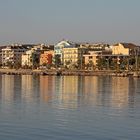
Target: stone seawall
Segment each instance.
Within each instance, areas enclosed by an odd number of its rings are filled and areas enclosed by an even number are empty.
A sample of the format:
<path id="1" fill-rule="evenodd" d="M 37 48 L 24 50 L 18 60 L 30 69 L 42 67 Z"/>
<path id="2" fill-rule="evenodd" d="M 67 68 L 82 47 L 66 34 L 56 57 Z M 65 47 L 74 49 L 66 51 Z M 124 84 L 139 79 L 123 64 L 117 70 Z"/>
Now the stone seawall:
<path id="1" fill-rule="evenodd" d="M 39 70 L 23 69 L 17 69 L 19 70 L 13 69 L 0 69 L 0 74 L 16 75 L 54 75 L 58 76 L 62 75 L 66 76 L 64 75 L 82 76 L 116 76 L 125 77 L 129 76 L 140 77 L 140 72 L 134 72 L 122 71 L 118 72 L 114 71 L 106 71 L 108 70 L 104 71 L 106 70 L 102 71 L 93 71 L 77 70 L 62 70 L 64 71 L 60 70 Z"/>

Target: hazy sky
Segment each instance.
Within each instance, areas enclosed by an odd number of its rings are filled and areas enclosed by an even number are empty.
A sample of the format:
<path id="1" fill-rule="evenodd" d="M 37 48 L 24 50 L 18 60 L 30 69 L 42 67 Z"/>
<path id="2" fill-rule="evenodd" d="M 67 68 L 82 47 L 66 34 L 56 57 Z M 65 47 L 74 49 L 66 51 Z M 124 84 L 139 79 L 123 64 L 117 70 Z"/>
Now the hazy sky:
<path id="1" fill-rule="evenodd" d="M 63 39 L 66 39 L 77 42 L 106 42 L 110 43 L 123 42 L 132 42 L 140 45 L 140 0 L 0 0 L 0 45 L 15 43 L 55 43 Z"/>

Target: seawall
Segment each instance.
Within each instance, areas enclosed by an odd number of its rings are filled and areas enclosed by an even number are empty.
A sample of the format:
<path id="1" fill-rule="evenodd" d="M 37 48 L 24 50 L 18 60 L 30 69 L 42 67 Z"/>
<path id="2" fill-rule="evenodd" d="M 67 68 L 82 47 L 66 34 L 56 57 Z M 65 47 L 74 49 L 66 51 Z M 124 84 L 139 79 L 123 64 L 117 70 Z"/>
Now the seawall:
<path id="1" fill-rule="evenodd" d="M 0 69 L 0 74 L 16 75 L 56 75 L 58 76 L 63 75 L 61 76 L 66 75 L 82 76 L 116 76 L 125 77 L 129 76 L 140 77 L 140 72 L 135 72 L 121 71 L 117 72 L 112 70 L 106 70 L 98 71 L 94 71 L 78 70 L 39 70 L 23 69 L 17 69 L 19 70 L 13 69 Z"/>

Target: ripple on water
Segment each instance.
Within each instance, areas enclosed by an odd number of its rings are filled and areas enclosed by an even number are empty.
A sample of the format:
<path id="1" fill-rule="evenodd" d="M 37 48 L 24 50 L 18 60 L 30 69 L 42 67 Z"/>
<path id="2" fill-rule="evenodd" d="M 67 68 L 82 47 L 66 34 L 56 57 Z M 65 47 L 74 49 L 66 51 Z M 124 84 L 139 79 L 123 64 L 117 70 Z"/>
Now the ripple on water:
<path id="1" fill-rule="evenodd" d="M 119 139 L 136 140 L 140 138 L 140 108 L 140 93 L 139 95 L 140 87 L 137 85 L 140 85 L 140 80 L 126 78 L 96 77 L 73 77 L 69 76 L 59 77 L 51 77 L 47 76 L 43 77 L 21 76 L 1 76 L 0 79 L 0 126 L 0 140 L 44 140 L 48 139 L 55 140 L 90 140 L 97 139 L 95 140 L 107 139 L 117 140 Z"/>

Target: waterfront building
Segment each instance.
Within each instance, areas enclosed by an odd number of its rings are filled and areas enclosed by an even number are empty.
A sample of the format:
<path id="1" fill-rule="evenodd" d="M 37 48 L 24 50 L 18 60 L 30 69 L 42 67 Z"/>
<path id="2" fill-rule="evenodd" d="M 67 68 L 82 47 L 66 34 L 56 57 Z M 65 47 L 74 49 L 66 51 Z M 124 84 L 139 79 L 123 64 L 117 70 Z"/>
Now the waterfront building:
<path id="1" fill-rule="evenodd" d="M 90 51 L 103 51 L 107 49 L 109 49 L 109 44 L 101 43 L 80 43 L 80 48 L 85 48 L 89 50 Z"/>
<path id="2" fill-rule="evenodd" d="M 34 45 L 32 48 L 36 50 L 46 51 L 53 50 L 54 50 L 54 45 L 50 45 L 42 44 L 36 44 L 38 45 Z"/>
<path id="3" fill-rule="evenodd" d="M 105 59 L 111 56 L 112 55 L 112 51 L 107 44 L 96 44 L 94 45 L 89 47 L 88 49 L 88 53 L 87 53 L 83 55 L 84 59 L 85 68 L 86 66 L 87 68 L 92 70 L 94 66 L 95 67 L 98 63 L 98 61 L 100 58 L 104 58 Z"/>
<path id="4" fill-rule="evenodd" d="M 26 66 L 30 67 L 34 65 L 38 65 L 39 64 L 40 50 L 41 49 L 33 48 L 32 49 L 25 52 L 26 53 L 22 55 L 22 67 Z"/>
<path id="5" fill-rule="evenodd" d="M 56 56 L 60 58 L 62 64 L 63 62 L 63 48 L 67 47 L 72 45 L 73 44 L 68 41 L 62 40 L 64 41 L 61 41 L 57 44 L 54 46 L 54 52 L 55 58 Z"/>
<path id="6" fill-rule="evenodd" d="M 44 51 L 40 56 L 40 64 L 41 66 L 44 65 L 48 64 L 51 65 L 53 61 L 54 51 L 50 50 L 51 51 Z"/>
<path id="7" fill-rule="evenodd" d="M 134 44 L 130 43 L 119 43 L 111 46 L 110 46 L 112 50 L 112 54 L 115 55 L 136 55 L 137 48 L 138 49 L 140 48 Z"/>
<path id="8" fill-rule="evenodd" d="M 11 45 L 6 47 L 2 49 L 2 65 L 3 67 L 7 66 L 5 67 L 9 66 L 7 67 L 11 66 L 14 67 L 12 66 L 20 65 L 21 63 L 21 57 L 23 53 L 24 55 L 25 51 L 26 51 L 32 46 L 28 45 L 25 45 L 13 44 Z"/>
<path id="9" fill-rule="evenodd" d="M 22 55 L 22 64 L 21 62 L 22 67 L 27 66 L 31 66 L 32 64 L 31 58 L 32 56 L 32 52 L 33 51 L 29 50 L 25 52 L 26 53 Z"/>
<path id="10" fill-rule="evenodd" d="M 89 53 L 84 55 L 83 54 L 85 66 L 86 65 L 90 64 L 89 65 L 91 64 L 93 67 L 93 65 L 96 66 L 97 64 L 98 56 L 99 54 L 93 51 L 89 51 Z"/>
<path id="11" fill-rule="evenodd" d="M 0 66 L 2 66 L 2 49 L 0 49 Z"/>
<path id="12" fill-rule="evenodd" d="M 70 66 L 74 67 L 80 65 L 82 62 L 83 64 L 83 53 L 82 55 L 83 51 L 82 50 L 84 49 L 80 48 L 76 45 L 72 45 L 70 46 L 65 46 L 63 49 L 63 60 L 64 66 L 66 66 L 70 67 Z"/>
<path id="13" fill-rule="evenodd" d="M 2 49 L 6 48 L 6 46 L 0 46 L 0 66 L 2 66 Z"/>
<path id="14" fill-rule="evenodd" d="M 44 44 L 38 44 L 40 45 L 35 45 L 31 48 L 29 49 L 31 50 L 27 50 L 22 56 L 22 63 L 21 63 L 23 68 L 25 66 L 31 67 L 35 66 L 35 67 L 39 66 L 40 61 L 40 57 L 41 53 L 45 52 L 43 51 L 48 51 L 52 49 L 51 47 Z"/>

